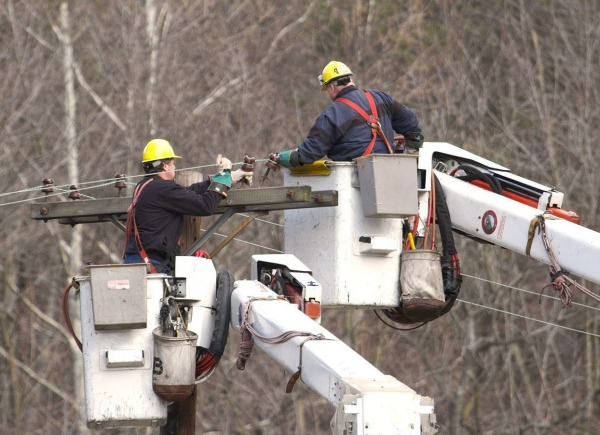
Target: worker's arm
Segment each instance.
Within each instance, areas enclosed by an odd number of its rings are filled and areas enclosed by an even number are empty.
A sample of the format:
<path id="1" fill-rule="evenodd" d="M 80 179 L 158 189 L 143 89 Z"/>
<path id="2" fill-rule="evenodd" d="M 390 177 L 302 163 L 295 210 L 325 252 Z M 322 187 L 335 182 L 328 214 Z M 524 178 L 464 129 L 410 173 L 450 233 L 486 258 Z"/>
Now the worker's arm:
<path id="1" fill-rule="evenodd" d="M 337 126 L 331 120 L 325 112 L 319 116 L 310 130 L 306 139 L 298 146 L 297 153 L 297 159 L 300 164 L 309 164 L 329 154 L 330 151 L 340 136 Z"/>
<path id="2" fill-rule="evenodd" d="M 413 148 L 419 148 L 422 146 L 424 138 L 423 139 L 416 114 L 411 110 L 393 99 L 391 104 L 392 126 L 395 132 L 402 134 L 404 136 L 407 146 Z"/>
<path id="3" fill-rule="evenodd" d="M 418 121 L 416 114 L 410 109 L 398 102 L 393 100 L 391 104 L 391 111 L 392 127 L 397 133 L 404 134 L 408 132 L 416 131 L 420 132 Z"/>
<path id="4" fill-rule="evenodd" d="M 270 153 L 269 158 L 270 162 L 275 164 L 286 168 L 302 166 L 298 159 L 298 149 L 294 150 L 289 150 L 277 153 Z M 272 167 L 276 170 L 277 166 Z"/>
<path id="5" fill-rule="evenodd" d="M 284 151 L 277 153 L 271 153 L 268 158 L 273 162 L 281 166 L 288 168 L 301 166 L 305 164 L 310 164 L 328 154 L 332 147 L 332 143 L 336 140 L 338 135 L 336 127 L 324 113 L 319 116 L 306 139 L 301 143 L 297 149 Z"/>
<path id="6" fill-rule="evenodd" d="M 213 214 L 216 210 L 218 205 L 223 198 L 222 194 L 214 190 L 209 190 L 209 187 L 215 182 L 212 180 L 208 180 L 194 184 L 186 188 L 174 182 L 165 183 L 161 183 L 156 190 L 156 195 L 153 195 L 150 201 L 154 202 L 157 207 L 162 208 L 175 214 L 203 216 L 208 216 Z"/>

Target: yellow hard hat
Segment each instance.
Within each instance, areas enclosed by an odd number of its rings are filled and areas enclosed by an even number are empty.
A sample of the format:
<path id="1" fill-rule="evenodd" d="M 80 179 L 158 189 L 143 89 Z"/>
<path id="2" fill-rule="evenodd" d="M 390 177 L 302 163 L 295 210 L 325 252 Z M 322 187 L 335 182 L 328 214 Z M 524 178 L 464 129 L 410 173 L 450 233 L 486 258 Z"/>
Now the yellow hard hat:
<path id="1" fill-rule="evenodd" d="M 173 149 L 168 141 L 163 139 L 155 139 L 148 142 L 143 151 L 143 158 L 142 163 L 150 162 L 159 160 L 174 159 L 178 159 L 182 157 L 175 155 Z"/>
<path id="2" fill-rule="evenodd" d="M 327 89 L 327 86 L 331 81 L 345 77 L 352 76 L 353 74 L 349 67 L 343 63 L 338 61 L 332 61 L 327 64 L 323 70 L 322 75 L 318 75 L 318 79 L 321 86 L 321 90 L 324 91 Z"/>

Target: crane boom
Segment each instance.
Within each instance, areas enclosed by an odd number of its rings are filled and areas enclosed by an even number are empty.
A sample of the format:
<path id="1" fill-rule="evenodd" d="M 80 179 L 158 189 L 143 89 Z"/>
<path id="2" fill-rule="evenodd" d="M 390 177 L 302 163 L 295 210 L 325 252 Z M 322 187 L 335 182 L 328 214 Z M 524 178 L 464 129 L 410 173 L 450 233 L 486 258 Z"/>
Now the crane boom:
<path id="1" fill-rule="evenodd" d="M 551 264 L 543 244 L 539 231 L 531 229 L 532 223 L 543 211 L 520 203 L 501 195 L 493 193 L 443 173 L 436 173 L 445 192 L 453 227 L 465 233 L 490 243 L 530 257 L 546 264 Z M 600 234 L 591 230 L 564 219 L 557 218 L 546 221 L 546 232 L 552 246 L 556 259 L 563 269 L 596 283 L 600 283 L 600 270 L 596 266 L 600 253 Z"/>
<path id="2" fill-rule="evenodd" d="M 231 322 L 234 329 L 240 331 L 248 324 L 261 336 L 272 338 L 300 330 L 303 334 L 277 343 L 267 343 L 255 338 L 255 343 L 290 373 L 300 371 L 302 381 L 311 389 L 330 403 L 337 410 L 332 421 L 333 434 L 362 435 L 373 434 L 404 435 L 433 434 L 437 431 L 432 399 L 418 395 L 415 391 L 391 376 L 385 375 L 327 330 L 298 310 L 297 306 L 286 301 L 257 281 L 244 280 L 236 282 L 231 305 Z"/>

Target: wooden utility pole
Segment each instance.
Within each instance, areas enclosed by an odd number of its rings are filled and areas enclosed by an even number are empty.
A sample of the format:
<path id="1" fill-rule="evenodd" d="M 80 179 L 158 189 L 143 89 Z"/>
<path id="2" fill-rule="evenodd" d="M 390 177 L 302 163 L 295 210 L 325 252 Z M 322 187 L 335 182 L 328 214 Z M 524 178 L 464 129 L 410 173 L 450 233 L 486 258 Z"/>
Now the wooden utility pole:
<path id="1" fill-rule="evenodd" d="M 192 393 L 188 398 L 181 402 L 175 402 L 168 406 L 167 421 L 166 425 L 160 427 L 160 435 L 195 435 L 196 411 L 197 386 L 194 386 Z"/>
<path id="2" fill-rule="evenodd" d="M 182 231 L 180 242 L 180 252 L 184 252 L 196 241 L 201 237 L 201 217 L 197 216 L 184 216 Z M 192 184 L 203 181 L 203 177 L 202 174 L 195 172 L 187 171 L 177 174 L 176 182 L 184 186 L 189 186 Z"/>

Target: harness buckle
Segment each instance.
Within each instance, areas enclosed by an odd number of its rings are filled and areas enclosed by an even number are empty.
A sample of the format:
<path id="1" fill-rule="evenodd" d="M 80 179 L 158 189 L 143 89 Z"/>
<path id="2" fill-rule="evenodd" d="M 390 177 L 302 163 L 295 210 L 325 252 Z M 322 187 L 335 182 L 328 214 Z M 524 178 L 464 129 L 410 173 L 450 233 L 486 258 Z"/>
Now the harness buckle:
<path id="1" fill-rule="evenodd" d="M 382 131 L 382 128 L 379 119 L 371 115 L 370 114 L 369 119 L 366 123 L 374 130 L 378 131 Z"/>

